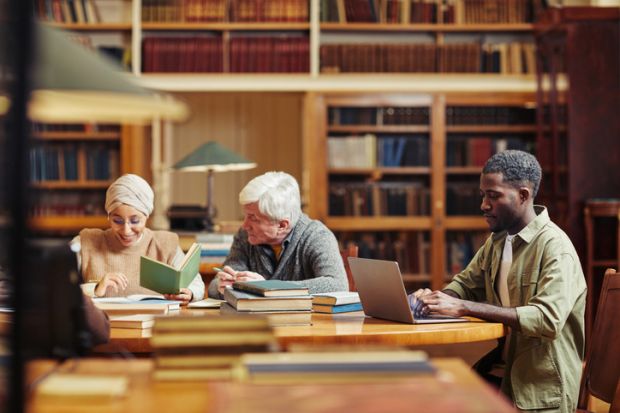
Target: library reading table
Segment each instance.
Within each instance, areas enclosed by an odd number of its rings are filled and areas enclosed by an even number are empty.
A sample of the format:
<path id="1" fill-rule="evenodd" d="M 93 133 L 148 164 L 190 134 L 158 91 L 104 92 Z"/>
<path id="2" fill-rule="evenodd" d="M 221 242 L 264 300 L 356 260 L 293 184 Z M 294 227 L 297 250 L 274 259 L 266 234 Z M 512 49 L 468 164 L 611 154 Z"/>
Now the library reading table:
<path id="1" fill-rule="evenodd" d="M 383 381 L 330 383 L 305 382 L 293 384 L 253 384 L 237 382 L 208 382 L 204 381 L 186 382 L 157 382 L 152 379 L 153 361 L 148 359 L 120 360 L 86 359 L 66 361 L 57 371 L 89 375 L 98 374 L 128 377 L 128 388 L 124 396 L 100 401 L 65 396 L 39 397 L 36 392 L 30 393 L 25 410 L 30 413 L 117 412 L 147 412 L 152 413 L 178 411 L 185 413 L 286 413 L 290 412 L 309 413 L 350 412 L 364 413 L 377 412 L 391 413 L 416 411 L 434 413 L 516 413 L 509 401 L 483 381 L 462 360 L 446 358 L 430 360 L 437 370 L 436 374 L 419 374 L 396 380 Z M 51 369 L 50 362 L 36 361 L 27 366 L 27 380 L 31 380 Z"/>
<path id="2" fill-rule="evenodd" d="M 487 322 L 474 319 L 470 322 L 410 325 L 367 317 L 361 312 L 334 315 L 317 313 L 312 313 L 312 325 L 302 326 L 287 326 L 275 327 L 275 334 L 283 350 L 296 345 L 392 345 L 408 347 L 479 342 L 496 339 L 505 335 L 504 326 L 500 323 Z M 149 341 L 151 330 L 118 329 L 114 327 L 111 332 L 111 339 L 109 343 L 95 348 L 95 353 L 112 353 L 124 350 L 134 353 L 151 353 Z M 219 314 L 219 310 L 182 309 L 181 313 L 191 312 L 197 314 Z"/>

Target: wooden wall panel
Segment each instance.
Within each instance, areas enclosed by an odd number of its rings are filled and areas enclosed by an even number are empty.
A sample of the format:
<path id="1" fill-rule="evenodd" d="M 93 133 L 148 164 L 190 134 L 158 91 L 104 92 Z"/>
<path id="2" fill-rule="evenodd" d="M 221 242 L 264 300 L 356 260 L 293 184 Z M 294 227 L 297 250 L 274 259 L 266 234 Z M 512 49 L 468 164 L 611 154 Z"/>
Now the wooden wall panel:
<path id="1" fill-rule="evenodd" d="M 294 176 L 301 184 L 302 134 L 302 93 L 177 93 L 176 97 L 188 103 L 191 111 L 191 117 L 187 122 L 173 126 L 173 162 L 177 162 L 203 143 L 212 140 L 217 141 L 231 150 L 258 164 L 257 168 L 248 171 L 220 173 L 215 175 L 214 194 L 218 211 L 217 220 L 237 220 L 243 217 L 237 201 L 238 193 L 249 180 L 258 175 L 271 170 L 285 171 Z M 206 201 L 206 173 L 185 173 L 176 171 L 171 173 L 172 204 L 197 204 L 204 205 Z"/>

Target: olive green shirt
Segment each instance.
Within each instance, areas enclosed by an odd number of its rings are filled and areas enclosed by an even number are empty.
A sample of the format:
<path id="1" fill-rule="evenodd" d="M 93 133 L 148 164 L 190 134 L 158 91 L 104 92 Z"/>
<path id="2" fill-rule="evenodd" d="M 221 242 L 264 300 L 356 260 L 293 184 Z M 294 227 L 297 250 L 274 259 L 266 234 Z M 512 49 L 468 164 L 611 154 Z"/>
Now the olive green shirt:
<path id="1" fill-rule="evenodd" d="M 511 306 L 517 310 L 519 331 L 513 331 L 507 343 L 506 366 L 501 390 L 512 398 L 517 407 L 524 410 L 537 409 L 553 409 L 557 411 L 574 411 L 578 396 L 585 342 L 584 333 L 584 314 L 586 294 L 586 284 L 578 256 L 568 236 L 550 220 L 546 207 L 535 206 L 537 217 L 518 233 L 513 242 L 513 260 L 507 280 Z M 507 232 L 503 231 L 491 235 L 466 268 L 456 276 L 446 288 L 456 293 L 463 299 L 501 306 L 495 285 L 499 270 L 503 247 Z"/>

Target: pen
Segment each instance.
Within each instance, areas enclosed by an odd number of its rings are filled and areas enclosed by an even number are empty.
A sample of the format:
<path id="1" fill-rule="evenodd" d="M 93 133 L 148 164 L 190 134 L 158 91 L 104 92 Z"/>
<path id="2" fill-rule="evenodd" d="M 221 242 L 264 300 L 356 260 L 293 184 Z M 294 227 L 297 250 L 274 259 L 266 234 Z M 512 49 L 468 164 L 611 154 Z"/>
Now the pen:
<path id="1" fill-rule="evenodd" d="M 230 275 L 235 279 L 237 277 L 233 274 L 231 274 L 223 270 L 222 268 L 218 267 L 213 267 L 213 270 L 217 272 L 223 272 Z"/>

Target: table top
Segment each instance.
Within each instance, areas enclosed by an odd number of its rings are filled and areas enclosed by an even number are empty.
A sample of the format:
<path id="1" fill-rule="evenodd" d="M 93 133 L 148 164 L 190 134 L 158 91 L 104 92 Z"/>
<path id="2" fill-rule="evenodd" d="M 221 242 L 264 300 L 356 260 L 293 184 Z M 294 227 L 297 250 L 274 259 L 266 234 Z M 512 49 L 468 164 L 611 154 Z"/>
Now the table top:
<path id="1" fill-rule="evenodd" d="M 443 344 L 466 343 L 496 339 L 505 335 L 504 326 L 500 323 L 494 323 L 473 319 L 469 322 L 457 323 L 422 324 L 414 325 L 394 322 L 367 317 L 361 312 L 341 314 L 332 314 L 312 313 L 312 325 L 302 326 L 282 326 L 273 328 L 281 348 L 286 349 L 293 345 L 320 345 L 341 344 L 358 345 L 362 344 L 410 346 Z M 149 342 L 151 330 L 120 329 L 112 328 L 110 343 L 96 347 L 95 352 L 109 353 L 124 350 L 134 353 L 147 353 L 152 351 Z M 181 313 L 218 315 L 220 310 L 205 310 L 183 309 Z"/>
<path id="2" fill-rule="evenodd" d="M 459 359 L 432 359 L 432 363 L 437 369 L 437 374 L 422 374 L 386 381 L 322 383 L 314 382 L 290 384 L 254 384 L 238 382 L 155 382 L 151 377 L 154 361 L 146 359 L 122 360 L 84 359 L 66 363 L 57 370 L 81 374 L 102 374 L 128 377 L 129 389 L 124 397 L 100 401 L 72 399 L 68 396 L 54 396 L 43 399 L 37 395 L 36 391 L 29 393 L 26 411 L 30 413 L 117 412 L 168 412 L 174 409 L 188 413 L 210 413 L 225 412 L 230 413 L 261 412 L 280 413 L 293 411 L 303 413 L 318 413 L 354 411 L 358 413 L 418 411 L 442 413 L 454 412 L 501 413 L 515 412 L 511 404 L 501 395 L 484 382 Z M 27 371 L 27 378 L 31 381 L 43 372 L 50 369 L 50 363 L 43 361 L 30 362 Z"/>

